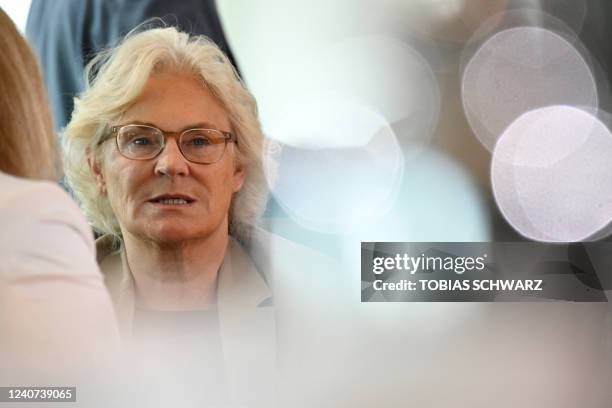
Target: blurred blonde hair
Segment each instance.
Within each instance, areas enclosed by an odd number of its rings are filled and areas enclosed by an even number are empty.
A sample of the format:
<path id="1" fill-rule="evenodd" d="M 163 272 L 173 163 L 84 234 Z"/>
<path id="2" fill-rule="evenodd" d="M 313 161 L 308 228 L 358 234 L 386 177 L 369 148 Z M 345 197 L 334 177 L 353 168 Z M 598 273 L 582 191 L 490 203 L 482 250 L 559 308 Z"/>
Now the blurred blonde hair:
<path id="1" fill-rule="evenodd" d="M 239 77 L 226 56 L 211 40 L 202 36 L 191 36 L 172 27 L 130 33 L 116 48 L 98 54 L 86 67 L 86 90 L 75 101 L 75 109 L 63 135 L 64 164 L 67 180 L 93 227 L 100 232 L 121 236 L 119 225 L 107 198 L 99 195 L 95 178 L 87 162 L 88 151 L 99 163 L 102 158 L 102 147 L 97 144 L 110 130 L 110 126 L 117 124 L 123 114 L 141 93 L 151 75 L 170 72 L 195 74 L 202 82 L 202 86 L 208 89 L 220 102 L 228 115 L 232 130 L 237 137 L 237 162 L 244 168 L 246 177 L 241 190 L 234 195 L 229 212 L 230 234 L 239 239 L 248 239 L 249 232 L 264 209 L 268 191 L 261 160 L 263 136 L 257 114 L 256 102 Z"/>
<path id="2" fill-rule="evenodd" d="M 36 59 L 31 49 L 8 16 L 0 8 L 0 49 L 2 56 L 0 60 L 0 145 L 0 171 L 19 177 L 36 179 L 57 180 L 59 173 L 55 137 L 44 85 Z"/>

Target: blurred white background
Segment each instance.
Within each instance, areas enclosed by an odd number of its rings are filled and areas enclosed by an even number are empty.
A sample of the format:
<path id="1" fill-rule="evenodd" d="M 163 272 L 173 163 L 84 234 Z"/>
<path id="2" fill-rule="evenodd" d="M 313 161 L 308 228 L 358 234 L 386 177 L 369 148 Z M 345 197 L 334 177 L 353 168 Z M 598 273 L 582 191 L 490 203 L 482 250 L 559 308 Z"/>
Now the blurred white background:
<path id="1" fill-rule="evenodd" d="M 0 0 L 0 6 L 13 20 L 22 33 L 25 32 L 25 29 L 28 11 L 30 6 L 31 0 Z"/>

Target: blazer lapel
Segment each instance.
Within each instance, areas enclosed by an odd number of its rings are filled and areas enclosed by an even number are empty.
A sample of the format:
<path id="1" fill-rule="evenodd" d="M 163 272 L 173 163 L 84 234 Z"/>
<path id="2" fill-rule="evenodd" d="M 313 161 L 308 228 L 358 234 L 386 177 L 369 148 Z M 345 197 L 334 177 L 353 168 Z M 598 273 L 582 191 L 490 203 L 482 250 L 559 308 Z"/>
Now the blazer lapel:
<path id="1" fill-rule="evenodd" d="M 271 305 L 271 292 L 252 260 L 239 243 L 230 237 L 227 253 L 219 272 L 217 293 L 220 330 L 230 392 L 235 402 L 248 403 L 271 398 L 274 390 L 274 384 L 276 361 L 276 333 L 274 309 Z"/>
<path id="2" fill-rule="evenodd" d="M 103 258 L 100 263 L 100 268 L 103 272 L 105 282 L 114 305 L 122 338 L 126 341 L 131 338 L 135 303 L 135 287 L 133 277 L 128 266 L 123 245 L 119 249 Z"/>

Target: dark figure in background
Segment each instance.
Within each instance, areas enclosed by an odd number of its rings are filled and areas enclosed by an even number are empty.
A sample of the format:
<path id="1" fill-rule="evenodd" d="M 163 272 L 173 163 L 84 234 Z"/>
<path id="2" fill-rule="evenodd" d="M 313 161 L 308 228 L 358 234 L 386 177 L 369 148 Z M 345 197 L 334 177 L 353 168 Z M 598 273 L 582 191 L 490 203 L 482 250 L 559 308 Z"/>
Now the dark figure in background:
<path id="1" fill-rule="evenodd" d="M 225 37 L 217 11 L 214 0 L 183 0 L 176 2 L 160 0 L 32 0 L 26 28 L 27 37 L 39 58 L 51 105 L 55 131 L 65 127 L 73 110 L 73 98 L 84 90 L 83 68 L 98 51 L 114 46 L 117 40 L 144 21 L 156 17 L 163 18 L 164 22 L 193 34 L 205 35 L 214 41 L 225 53 L 236 67 L 236 64 Z"/>

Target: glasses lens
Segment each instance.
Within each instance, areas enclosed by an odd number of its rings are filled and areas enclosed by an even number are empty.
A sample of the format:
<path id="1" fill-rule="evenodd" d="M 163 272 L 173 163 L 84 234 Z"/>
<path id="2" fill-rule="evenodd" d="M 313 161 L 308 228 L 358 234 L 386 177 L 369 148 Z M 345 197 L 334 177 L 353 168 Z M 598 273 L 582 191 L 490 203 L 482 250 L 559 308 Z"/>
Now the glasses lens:
<path id="1" fill-rule="evenodd" d="M 150 127 L 134 125 L 129 125 L 121 128 L 118 133 L 117 137 L 118 147 L 121 153 L 125 156 L 132 159 L 146 159 L 151 158 L 158 154 L 163 147 L 164 136 L 158 130 Z"/>
<path id="2" fill-rule="evenodd" d="M 220 160 L 224 154 L 226 143 L 224 135 L 220 131 L 205 129 L 194 129 L 186 132 L 181 136 L 180 143 L 180 148 L 183 154 L 188 160 L 199 163 L 208 164 L 214 163 Z"/>

